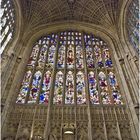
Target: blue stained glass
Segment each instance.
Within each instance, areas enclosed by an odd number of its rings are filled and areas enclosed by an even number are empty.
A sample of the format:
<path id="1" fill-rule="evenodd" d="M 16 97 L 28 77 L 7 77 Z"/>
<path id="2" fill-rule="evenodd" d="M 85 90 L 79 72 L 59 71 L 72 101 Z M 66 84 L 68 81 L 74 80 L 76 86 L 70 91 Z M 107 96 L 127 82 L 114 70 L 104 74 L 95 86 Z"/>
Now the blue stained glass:
<path id="1" fill-rule="evenodd" d="M 30 92 L 28 103 L 35 103 L 37 99 L 39 91 L 40 84 L 41 80 L 42 73 L 39 71 L 37 71 L 34 75 L 32 83 L 32 86 Z"/>
<path id="2" fill-rule="evenodd" d="M 76 81 L 77 95 L 77 104 L 85 104 L 86 102 L 86 98 L 85 87 L 84 76 L 83 72 L 79 71 L 76 76 Z"/>
<path id="3" fill-rule="evenodd" d="M 111 70 L 108 75 L 109 75 L 109 82 L 111 87 L 112 95 L 114 103 L 115 104 L 123 104 L 122 97 L 119 90 L 117 80 L 113 72 Z"/>
<path id="4" fill-rule="evenodd" d="M 96 58 L 96 62 L 99 68 L 105 67 L 104 66 L 101 52 L 101 48 L 99 46 L 97 41 L 96 44 L 94 47 L 94 53 Z"/>
<path id="5" fill-rule="evenodd" d="M 93 104 L 99 104 L 99 100 L 97 86 L 97 81 L 96 81 L 94 72 L 90 71 L 92 72 L 89 72 L 88 76 L 89 84 L 89 88 L 90 98 L 90 102 Z"/>
<path id="6" fill-rule="evenodd" d="M 41 103 L 48 104 L 49 100 L 50 87 L 51 85 L 50 86 L 51 82 L 51 72 L 49 71 L 47 71 L 44 76 L 43 82 L 42 85 L 42 90 L 40 96 L 40 105 Z"/>
<path id="7" fill-rule="evenodd" d="M 29 85 L 31 80 L 32 74 L 32 72 L 31 71 L 27 71 L 24 77 L 20 91 L 20 93 L 19 93 L 17 98 L 16 103 L 25 103 L 25 101 L 27 94 L 29 90 Z"/>
<path id="8" fill-rule="evenodd" d="M 94 62 L 93 57 L 92 48 L 88 46 L 86 46 L 86 53 L 87 67 L 90 68 L 94 68 Z"/>
<path id="9" fill-rule="evenodd" d="M 104 56 L 103 54 L 105 61 L 105 66 L 108 67 L 112 67 L 112 61 L 110 55 L 109 50 L 110 49 L 106 48 L 103 50 Z"/>
<path id="10" fill-rule="evenodd" d="M 108 86 L 105 73 L 101 71 L 101 73 L 100 71 L 98 77 L 99 75 L 99 84 L 101 92 L 101 97 L 103 105 L 104 104 L 111 104 L 111 101 L 108 89 Z"/>
<path id="11" fill-rule="evenodd" d="M 28 70 L 25 75 L 17 98 L 16 103 L 22 103 L 20 104 L 29 103 L 36 103 L 48 105 L 50 93 L 53 95 L 53 104 L 56 105 L 71 105 L 73 104 L 82 105 L 86 104 L 86 94 L 89 93 L 90 104 L 99 104 L 100 102 L 103 104 L 123 104 L 122 97 L 120 93 L 119 87 L 115 76 L 111 57 L 109 49 L 106 43 L 102 40 L 92 35 L 84 35 L 84 47 L 82 41 L 82 34 L 78 32 L 69 31 L 67 32 L 61 32 L 58 40 L 58 34 L 53 34 L 41 37 L 36 43 L 33 49 L 27 65 Z M 85 79 L 88 78 L 88 85 L 86 85 Z M 134 30 L 133 34 L 137 35 L 137 31 Z M 87 69 L 85 72 L 84 66 L 86 65 Z M 133 40 L 136 39 L 132 37 Z M 36 72 L 33 74 L 34 70 Z M 100 101 L 98 100 L 100 96 Z M 55 70 L 57 71 L 55 74 Z M 54 81 L 54 83 L 50 82 Z"/>

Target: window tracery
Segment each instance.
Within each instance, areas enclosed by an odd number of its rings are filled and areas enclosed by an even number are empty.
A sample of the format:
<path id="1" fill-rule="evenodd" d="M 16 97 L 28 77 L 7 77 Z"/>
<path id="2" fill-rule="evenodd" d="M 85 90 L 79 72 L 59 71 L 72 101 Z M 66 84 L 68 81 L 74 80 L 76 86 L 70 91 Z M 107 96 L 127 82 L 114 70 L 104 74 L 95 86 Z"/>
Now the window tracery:
<path id="1" fill-rule="evenodd" d="M 36 103 L 48 105 L 49 101 L 50 95 L 52 95 L 54 105 L 71 105 L 75 104 L 80 105 L 85 105 L 89 99 L 90 103 L 95 105 L 102 104 L 116 104 L 118 105 L 123 104 L 123 101 L 113 65 L 113 64 L 108 45 L 100 38 L 90 34 L 86 34 L 75 31 L 65 31 L 57 34 L 52 33 L 52 34 L 41 37 L 34 45 L 27 65 L 27 69 L 18 95 L 16 103 L 25 104 L 25 103 L 30 104 Z"/>
<path id="2" fill-rule="evenodd" d="M 140 15 L 139 8 L 139 4 L 138 0 L 133 0 L 130 4 L 128 8 L 127 17 L 130 17 L 128 18 L 127 19 L 127 31 L 129 40 L 132 45 L 137 52 L 139 52 L 139 30 L 140 26 L 139 15 Z"/>
<path id="3" fill-rule="evenodd" d="M 15 25 L 15 13 L 13 0 L 9 0 L 5 1 L 6 0 L 0 0 L 1 9 L 0 10 L 1 24 L 0 28 L 1 32 L 1 43 L 0 54 L 2 54 L 2 53 L 10 41 L 13 37 Z"/>

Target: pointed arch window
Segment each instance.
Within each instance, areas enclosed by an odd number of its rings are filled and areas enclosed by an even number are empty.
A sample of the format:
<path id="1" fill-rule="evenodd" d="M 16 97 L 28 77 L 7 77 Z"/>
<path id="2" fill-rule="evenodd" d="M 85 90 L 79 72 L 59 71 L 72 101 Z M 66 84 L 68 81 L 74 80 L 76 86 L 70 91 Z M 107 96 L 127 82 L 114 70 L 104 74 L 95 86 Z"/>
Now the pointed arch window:
<path id="1" fill-rule="evenodd" d="M 1 9 L 0 10 L 1 26 L 0 25 L 1 35 L 1 43 L 0 54 L 2 54 L 2 53 L 12 38 L 13 38 L 15 26 L 15 11 L 14 4 L 13 0 L 0 0 Z"/>
<path id="2" fill-rule="evenodd" d="M 75 105 L 73 104 L 82 105 L 86 105 L 88 101 L 93 105 L 97 105 L 101 104 L 105 105 L 110 104 L 122 105 L 123 103 L 122 95 L 120 89 L 111 56 L 109 46 L 100 38 L 90 34 L 87 34 L 75 31 L 66 31 L 55 34 L 53 33 L 42 37 L 34 44 L 27 66 L 24 78 L 17 98 L 16 103 L 21 104 L 41 104 L 48 105 L 51 100 L 54 105 Z"/>
<path id="3" fill-rule="evenodd" d="M 139 18 L 140 14 L 139 7 L 139 1 L 137 0 L 133 0 L 130 4 L 128 8 L 127 15 L 127 31 L 129 40 L 132 45 L 136 51 L 137 52 L 139 52 L 139 41 L 140 37 L 139 34 L 140 22 Z"/>

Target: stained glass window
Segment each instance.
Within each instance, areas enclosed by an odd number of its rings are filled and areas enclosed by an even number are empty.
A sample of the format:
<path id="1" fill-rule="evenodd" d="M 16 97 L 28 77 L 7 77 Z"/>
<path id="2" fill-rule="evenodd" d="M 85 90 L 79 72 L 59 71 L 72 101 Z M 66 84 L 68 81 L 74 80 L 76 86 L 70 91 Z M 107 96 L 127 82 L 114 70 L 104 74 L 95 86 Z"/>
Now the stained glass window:
<path id="1" fill-rule="evenodd" d="M 44 77 L 41 89 L 40 100 L 40 105 L 41 103 L 48 104 L 50 91 L 51 77 L 51 72 L 49 71 L 47 71 L 44 76 Z"/>
<path id="2" fill-rule="evenodd" d="M 92 105 L 96 105 L 103 104 L 103 105 L 110 104 L 114 104 L 118 105 L 123 104 L 122 94 L 120 89 L 112 60 L 110 53 L 110 47 L 101 39 L 91 34 L 86 34 L 75 31 L 66 31 L 56 34 L 53 33 L 42 37 L 33 45 L 32 51 L 28 61 L 26 70 L 19 92 L 16 103 L 21 104 L 42 104 L 47 105 L 51 100 L 54 105 L 62 106 L 60 105 L 75 105 L 73 104 L 82 105 L 86 105 L 89 100 Z"/>
<path id="3" fill-rule="evenodd" d="M 139 38 L 140 40 L 139 35 L 140 22 L 139 18 L 140 14 L 139 7 L 139 1 L 137 0 L 133 0 L 130 4 L 128 9 L 127 16 L 127 31 L 129 39 L 130 42 L 136 51 L 139 52 Z"/>
<path id="4" fill-rule="evenodd" d="M 86 102 L 86 98 L 85 87 L 85 83 L 84 76 L 83 72 L 79 71 L 76 75 L 76 88 L 77 92 L 76 90 L 77 94 L 77 104 L 85 104 Z"/>
<path id="5" fill-rule="evenodd" d="M 1 32 L 1 43 L 0 54 L 2 54 L 2 53 L 8 44 L 9 42 L 13 37 L 15 25 L 15 15 L 14 4 L 13 0 L 0 0 L 1 9 L 0 10 L 0 15 L 1 21 L 0 26 L 1 24 L 0 28 Z"/>
<path id="6" fill-rule="evenodd" d="M 88 75 L 89 88 L 90 100 L 92 104 L 99 104 L 99 99 L 97 85 L 97 81 L 95 77 L 95 73 L 92 71 L 90 71 Z"/>
<path id="7" fill-rule="evenodd" d="M 64 77 L 63 72 L 59 71 L 58 73 L 57 71 L 55 83 L 55 88 L 53 102 L 55 104 L 62 104 L 63 90 L 64 81 Z"/>

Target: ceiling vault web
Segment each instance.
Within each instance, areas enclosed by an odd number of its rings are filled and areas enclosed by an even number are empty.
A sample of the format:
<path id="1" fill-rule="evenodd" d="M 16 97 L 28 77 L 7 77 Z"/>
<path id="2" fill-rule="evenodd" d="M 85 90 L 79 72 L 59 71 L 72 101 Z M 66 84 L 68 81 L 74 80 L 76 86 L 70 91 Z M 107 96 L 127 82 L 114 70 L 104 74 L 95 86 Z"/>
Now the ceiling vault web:
<path id="1" fill-rule="evenodd" d="M 20 0 L 24 22 L 25 24 L 26 25 L 32 28 L 48 23 L 51 23 L 57 21 L 70 21 L 72 20 L 84 22 L 91 23 L 103 26 L 106 28 L 112 26 L 117 25 L 121 7 L 122 3 L 122 0 Z"/>

